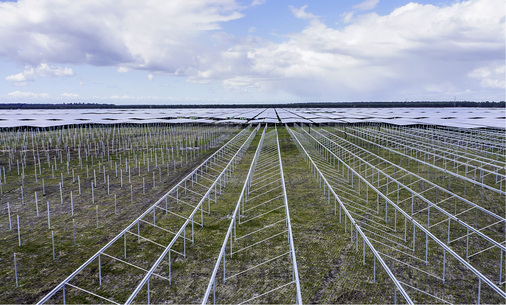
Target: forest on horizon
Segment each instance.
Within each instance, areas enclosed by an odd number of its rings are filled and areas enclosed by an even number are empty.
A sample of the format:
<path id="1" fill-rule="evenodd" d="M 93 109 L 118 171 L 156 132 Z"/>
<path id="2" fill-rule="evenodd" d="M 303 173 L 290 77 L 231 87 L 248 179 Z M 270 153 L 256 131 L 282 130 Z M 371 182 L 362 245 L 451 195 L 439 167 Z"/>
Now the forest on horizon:
<path id="1" fill-rule="evenodd" d="M 182 108 L 186 109 L 199 108 L 259 108 L 443 108 L 458 107 L 481 108 L 506 108 L 505 101 L 496 102 L 492 101 L 477 102 L 473 101 L 406 101 L 400 102 L 396 102 L 318 102 L 288 103 L 284 104 L 278 103 L 254 104 L 177 104 L 155 105 L 144 104 L 130 105 L 121 105 L 102 103 L 39 103 L 35 104 L 27 103 L 0 103 L 0 109 L 100 109 L 173 109 Z"/>

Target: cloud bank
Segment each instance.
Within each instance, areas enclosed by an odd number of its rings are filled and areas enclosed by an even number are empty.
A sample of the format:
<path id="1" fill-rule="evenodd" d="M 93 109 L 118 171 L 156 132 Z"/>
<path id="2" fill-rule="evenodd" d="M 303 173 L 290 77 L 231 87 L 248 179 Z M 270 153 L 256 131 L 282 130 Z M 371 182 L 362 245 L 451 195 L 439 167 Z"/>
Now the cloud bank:
<path id="1" fill-rule="evenodd" d="M 7 76 L 5 79 L 10 82 L 23 83 L 27 81 L 32 81 L 37 78 L 46 77 L 60 77 L 73 76 L 74 72 L 71 68 L 65 67 L 66 68 L 58 67 L 53 67 L 46 64 L 42 64 L 35 68 L 28 65 L 23 72 L 16 74 Z"/>
<path id="2" fill-rule="evenodd" d="M 50 97 L 51 96 L 47 93 L 40 93 L 28 92 L 18 91 L 14 91 L 7 94 L 7 96 L 8 96 L 15 99 L 24 99 L 28 98 L 33 99 L 33 98 L 38 99 L 46 99 Z"/>
<path id="3" fill-rule="evenodd" d="M 76 64 L 87 64 L 99 66 L 123 66 L 136 69 L 158 70 L 173 73 L 194 63 L 199 46 L 197 42 L 203 32 L 220 28 L 220 23 L 240 18 L 239 6 L 232 0 L 151 0 L 141 1 L 127 0 L 123 1 L 105 0 L 73 1 L 59 0 L 21 0 L 17 2 L 0 2 L 0 57 L 33 66 L 43 63 Z"/>
<path id="4" fill-rule="evenodd" d="M 7 76 L 6 81 L 21 83 L 41 77 L 73 76 L 73 70 L 62 66 L 73 64 L 116 67 L 120 73 L 135 69 L 149 71 L 148 79 L 152 81 L 155 72 L 182 76 L 195 83 L 220 82 L 227 90 L 240 91 L 284 92 L 305 98 L 338 99 L 369 99 L 376 96 L 398 99 L 460 94 L 485 90 L 505 90 L 505 30 L 506 14 L 503 0 L 472 0 L 453 3 L 447 6 L 439 6 L 410 3 L 383 16 L 370 11 L 378 4 L 379 0 L 367 0 L 355 6 L 353 14 L 345 15 L 345 25 L 327 25 L 323 19 L 311 13 L 311 4 L 300 7 L 287 7 L 296 18 L 306 20 L 307 25 L 301 32 L 289 34 L 282 42 L 272 42 L 260 37 L 234 37 L 222 31 L 222 24 L 242 17 L 245 9 L 232 0 L 160 0 L 132 1 L 97 0 L 81 1 L 47 0 L 21 0 L 17 2 L 0 2 L 0 58 L 26 65 L 25 71 Z M 265 1 L 251 1 L 252 6 L 262 5 Z"/>
<path id="5" fill-rule="evenodd" d="M 374 96 L 390 96 L 398 98 L 447 94 L 458 95 L 466 91 L 479 91 L 483 88 L 504 88 L 504 82 L 495 81 L 504 77 L 505 37 L 505 10 L 499 9 L 505 5 L 499 0 L 471 0 L 443 7 L 410 3 L 393 11 L 388 15 L 382 16 L 375 13 L 369 13 L 357 16 L 353 22 L 342 29 L 329 27 L 318 19 L 312 18 L 303 31 L 292 35 L 288 41 L 279 44 L 265 43 L 253 46 L 239 45 L 222 52 L 220 61 L 215 60 L 195 77 L 222 79 L 225 85 L 234 88 L 259 88 L 267 90 L 283 90 L 310 97 L 358 99 Z M 291 9 L 297 18 L 311 16 L 304 5 L 301 9 Z M 236 71 L 247 71 L 237 75 Z"/>

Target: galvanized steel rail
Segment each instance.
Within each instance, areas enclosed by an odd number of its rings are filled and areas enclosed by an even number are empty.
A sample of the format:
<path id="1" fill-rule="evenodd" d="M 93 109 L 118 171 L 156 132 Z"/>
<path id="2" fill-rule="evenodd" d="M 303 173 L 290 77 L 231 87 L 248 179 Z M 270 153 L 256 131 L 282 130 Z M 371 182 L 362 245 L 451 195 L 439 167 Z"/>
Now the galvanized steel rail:
<path id="1" fill-rule="evenodd" d="M 197 205 L 191 214 L 173 238 L 172 240 L 147 273 L 129 297 L 125 304 L 131 304 L 137 295 L 146 283 L 148 283 L 148 305 L 149 303 L 149 280 L 158 266 L 159 266 L 168 253 L 171 251 L 172 247 L 177 240 L 181 235 L 186 227 L 190 222 L 199 209 L 202 210 L 202 206 L 205 200 L 210 198 L 210 194 L 211 192 L 218 182 L 220 182 L 226 173 L 231 170 L 231 168 L 236 161 L 236 157 L 240 154 L 245 152 L 256 134 L 259 127 L 258 125 L 255 129 L 232 157 L 231 159 L 222 171 L 217 177 L 213 183 Z M 170 253 L 169 255 L 169 261 L 170 259 Z"/>
<path id="2" fill-rule="evenodd" d="M 212 274 L 207 288 L 202 301 L 202 304 L 207 304 L 208 300 L 211 290 L 215 289 L 215 284 L 216 278 L 220 265 L 226 254 L 226 248 L 229 238 L 230 238 L 238 217 L 238 213 L 240 209 L 242 200 L 244 200 L 246 190 L 252 176 L 252 172 L 254 171 L 263 142 L 265 133 L 267 126 L 266 126 L 263 131 L 253 158 L 242 190 L 234 211 L 231 222 L 228 229 L 225 237 Z M 213 303 L 215 303 L 215 296 L 213 293 Z"/>
<path id="3" fill-rule="evenodd" d="M 451 171 L 446 170 L 436 165 L 430 163 L 411 156 L 377 143 L 357 136 L 348 132 L 347 135 L 358 138 L 362 141 L 375 145 L 383 149 L 397 154 L 415 161 L 439 171 L 443 172 L 470 183 L 478 186 L 485 189 L 492 191 L 501 195 L 506 195 L 506 192 L 478 181 L 459 174 Z"/>
<path id="4" fill-rule="evenodd" d="M 313 159 L 290 128 L 288 126 L 286 127 L 290 134 L 292 138 L 296 140 L 296 144 L 299 150 L 306 161 L 310 167 L 312 166 L 319 175 L 323 181 L 327 188 L 332 194 L 335 199 L 339 204 L 340 207 L 348 217 L 351 223 L 355 228 L 369 248 L 373 254 L 385 271 L 393 283 L 396 288 L 401 294 L 405 300 L 409 304 L 414 304 L 413 302 L 405 290 L 401 283 L 392 272 L 383 259 L 379 253 L 372 244 L 362 230 L 360 225 L 356 222 L 354 218 L 334 190 L 334 189 Z M 358 243 L 358 240 L 354 241 Z"/>
<path id="5" fill-rule="evenodd" d="M 381 170 L 353 152 L 322 134 L 317 130 L 312 129 L 324 139 L 327 140 L 330 144 L 341 147 L 341 149 L 352 155 L 356 159 L 374 169 L 379 173 L 380 173 L 389 180 L 395 183 L 421 200 L 431 207 L 437 210 L 456 223 L 465 227 L 468 233 L 470 231 L 475 234 L 492 244 L 491 247 L 497 247 L 503 252 L 502 257 L 506 251 L 506 247 L 502 244 L 504 241 L 499 242 L 486 235 L 477 229 L 450 213 L 431 201 L 421 194 L 415 191 L 395 178 Z M 502 222 L 506 225 L 506 219 L 503 218 L 487 210 L 482 208 L 471 202 L 466 202 L 473 208 L 478 208 Z M 427 183 L 432 186 L 448 193 L 453 196 L 457 196 L 455 194 L 421 178 Z M 399 168 L 397 165 L 379 156 L 374 156 L 379 159 L 380 159 L 394 167 Z M 366 150 L 344 139 L 339 139 L 361 150 Z M 401 170 L 408 172 L 406 169 L 401 168 Z M 409 174 L 416 176 L 415 174 L 409 172 Z M 490 249 L 490 247 L 486 247 L 486 251 Z M 366 153 L 371 154 L 368 150 Z M 449 230 L 447 234 L 451 234 Z M 466 253 L 468 253 L 468 249 L 466 249 Z"/>
<path id="6" fill-rule="evenodd" d="M 359 173 L 345 162 L 316 138 L 315 138 L 305 130 L 301 129 L 316 145 L 320 146 L 331 156 L 343 164 L 364 183 L 375 192 L 378 196 L 382 197 L 385 201 L 393 207 L 399 212 L 408 220 L 429 237 L 447 252 L 461 263 L 479 278 L 479 285 L 481 288 L 481 282 L 484 282 L 501 297 L 506 299 L 506 293 L 503 291 L 479 271 L 471 265 L 463 258 L 446 245 L 445 243 L 440 240 L 429 231 L 415 219 L 407 213 L 369 182 Z"/>
<path id="7" fill-rule="evenodd" d="M 397 126 L 395 127 L 385 128 L 381 130 L 382 134 L 395 136 L 404 138 L 403 140 L 422 146 L 426 149 L 431 149 L 446 154 L 451 155 L 455 157 L 468 159 L 469 161 L 482 162 L 486 162 L 493 166 L 500 168 L 504 168 L 505 163 L 495 159 L 490 158 L 480 155 L 477 150 L 476 153 L 472 153 L 472 151 L 464 150 L 461 146 L 450 143 L 445 142 L 441 143 L 434 143 L 434 141 L 429 142 L 426 138 L 409 132 L 409 129 L 404 128 Z M 366 130 L 366 128 L 362 127 L 357 127 L 362 130 Z M 458 140 L 459 143 L 464 140 Z M 440 140 L 435 142 L 441 142 Z M 454 148 L 449 148 L 450 146 Z"/>
<path id="8" fill-rule="evenodd" d="M 295 283 L 296 301 L 297 304 L 302 304 L 301 290 L 300 285 L 296 257 L 291 228 L 290 217 L 283 172 L 280 147 L 276 129 L 270 132 L 275 133 L 276 151 L 271 149 L 263 150 L 267 125 L 260 140 L 234 211 L 228 230 L 202 302 L 205 305 L 208 301 L 212 290 L 213 292 L 213 303 L 217 302 L 215 293 L 217 276 L 221 264 L 223 264 L 223 282 L 227 281 L 226 270 L 226 253 L 227 245 L 229 245 L 231 260 L 233 255 L 252 246 L 257 245 L 281 234 L 288 233 L 289 248 L 289 252 L 269 259 L 255 266 L 236 273 L 227 278 L 233 277 L 283 257 L 289 254 L 291 259 L 293 281 L 283 284 L 243 302 L 247 303 L 257 298 Z M 266 174 L 268 179 L 260 178 L 260 182 L 253 183 L 253 178 L 255 175 L 261 177 L 268 171 L 273 171 L 281 177 L 273 181 L 277 184 L 280 183 L 282 192 L 283 202 L 283 207 L 285 211 L 285 218 L 275 223 L 286 222 L 287 230 L 273 235 L 260 241 L 248 245 L 234 252 L 232 247 L 233 241 L 237 242 L 238 239 L 254 234 L 274 224 L 267 225 L 257 231 L 254 231 L 237 238 L 237 225 L 241 225 L 242 213 L 249 210 L 244 210 L 244 204 L 249 200 L 253 203 L 258 195 L 248 198 L 249 189 L 263 189 L 268 186 L 271 186 L 263 194 L 279 188 L 268 180 L 274 178 L 270 173 Z M 267 153 L 267 162 L 263 159 L 263 163 L 259 163 L 260 157 Z M 270 213 L 269 212 L 247 219 L 243 224 L 255 218 Z M 271 136 L 267 141 L 274 141 L 271 133 Z M 279 166 L 279 172 L 276 168 L 276 162 Z M 256 206 L 249 209 L 254 209 L 259 206 Z M 262 183 L 259 188 L 258 183 Z M 267 204 L 264 202 L 259 205 Z M 272 146 L 272 142 L 268 145 Z"/>
<path id="9" fill-rule="evenodd" d="M 367 136 L 372 137 L 381 141 L 385 141 L 392 144 L 398 148 L 409 149 L 410 152 L 415 150 L 424 155 L 427 155 L 434 159 L 438 158 L 438 161 L 443 160 L 443 163 L 453 163 L 455 169 L 461 166 L 467 168 L 471 171 L 482 171 L 482 176 L 486 176 L 484 174 L 496 176 L 496 182 L 499 177 L 501 181 L 506 179 L 506 175 L 499 173 L 499 170 L 505 171 L 504 166 L 498 166 L 491 163 L 482 161 L 475 159 L 469 159 L 465 162 L 457 160 L 456 156 L 463 157 L 457 153 L 449 152 L 437 153 L 438 147 L 427 147 L 423 141 L 413 141 L 404 138 L 404 135 L 399 133 L 394 135 L 385 133 L 377 130 L 375 135 L 367 134 Z M 468 162 L 473 161 L 481 163 L 481 168 Z M 496 169 L 495 170 L 491 170 L 484 168 L 485 165 Z M 450 155 L 454 156 L 454 159 L 448 157 L 445 155 Z M 358 130 L 355 128 L 350 128 L 350 130 Z M 429 152 L 430 148 L 435 152 Z M 364 133 L 361 129 L 359 132 Z M 445 170 L 449 170 L 446 167 Z"/>
<path id="10" fill-rule="evenodd" d="M 64 303 L 66 302 L 65 297 L 65 286 L 78 274 L 91 263 L 97 259 L 99 259 L 101 254 L 105 253 L 106 250 L 122 237 L 126 237 L 126 233 L 141 221 L 144 217 L 153 212 L 160 203 L 175 190 L 187 183 L 188 180 L 203 168 L 208 166 L 208 163 L 213 161 L 216 157 L 223 153 L 226 148 L 239 139 L 245 136 L 252 126 L 250 125 L 236 135 L 203 162 L 195 169 L 178 183 L 161 198 L 118 234 L 116 236 L 78 268 L 64 280 L 60 283 L 41 299 L 37 304 L 43 304 L 59 291 L 63 291 L 63 297 Z M 86 292 L 95 295 L 85 290 L 84 290 Z"/>

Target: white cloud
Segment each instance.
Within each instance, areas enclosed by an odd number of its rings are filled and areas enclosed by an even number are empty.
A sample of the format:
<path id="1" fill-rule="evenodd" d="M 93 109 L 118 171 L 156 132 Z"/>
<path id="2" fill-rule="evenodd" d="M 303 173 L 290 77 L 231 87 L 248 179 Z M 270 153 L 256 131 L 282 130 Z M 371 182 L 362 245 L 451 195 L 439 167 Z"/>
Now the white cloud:
<path id="1" fill-rule="evenodd" d="M 263 5 L 266 1 L 267 0 L 253 0 L 251 4 L 251 6 Z"/>
<path id="2" fill-rule="evenodd" d="M 73 70 L 67 67 L 61 68 L 63 67 L 53 67 L 46 64 L 41 64 L 35 68 L 28 65 L 23 72 L 16 74 L 7 76 L 5 79 L 8 81 L 20 83 L 24 83 L 27 81 L 32 81 L 37 78 L 48 77 L 60 77 L 73 76 L 74 74 Z"/>
<path id="3" fill-rule="evenodd" d="M 152 81 L 154 77 L 155 76 L 151 73 L 149 73 L 147 77 L 149 81 Z"/>
<path id="4" fill-rule="evenodd" d="M 158 73 L 189 77 L 188 81 L 195 83 L 221 82 L 225 88 L 236 91 L 265 91 L 286 96 L 338 99 L 362 99 L 379 96 L 403 97 L 425 92 L 475 92 L 484 88 L 497 90 L 504 87 L 504 68 L 497 70 L 495 63 L 504 63 L 505 33 L 505 16 L 503 0 L 480 0 L 456 1 L 446 6 L 427 5 L 412 3 L 400 7 L 386 15 L 368 12 L 378 4 L 378 0 L 366 0 L 355 6 L 353 12 L 341 15 L 346 24 L 338 27 L 329 26 L 309 11 L 307 6 L 289 8 L 294 16 L 307 21 L 307 25 L 302 32 L 277 37 L 277 43 L 252 36 L 241 38 L 216 30 L 220 29 L 222 23 L 242 17 L 243 8 L 233 0 L 159 0 L 133 1 L 98 0 L 82 1 L 48 0 L 20 0 L 16 2 L 0 2 L 0 58 L 27 65 L 24 72 L 7 76 L 7 80 L 18 86 L 39 77 L 71 76 L 74 72 L 64 67 L 73 64 L 85 64 L 116 67 L 118 72 L 141 69 L 152 75 Z M 112 99 L 130 99 L 134 97 L 116 94 Z M 252 0 L 250 6 L 264 4 L 264 0 Z M 14 91 L 10 96 L 36 93 Z"/>
<path id="5" fill-rule="evenodd" d="M 7 81 L 18 82 L 25 82 L 27 80 L 24 74 L 22 73 L 17 73 L 19 74 L 11 75 L 10 75 L 5 78 Z"/>
<path id="6" fill-rule="evenodd" d="M 480 80 L 480 85 L 485 88 L 489 88 L 506 89 L 506 65 L 503 63 L 496 63 L 489 66 L 477 68 L 468 73 L 469 77 Z"/>
<path id="7" fill-rule="evenodd" d="M 353 11 L 343 13 L 341 16 L 343 20 L 344 23 L 351 23 L 357 11 L 368 11 L 374 9 L 379 2 L 379 0 L 366 0 L 354 6 L 353 7 Z"/>
<path id="8" fill-rule="evenodd" d="M 7 93 L 7 96 L 11 98 L 17 99 L 28 98 L 38 99 L 45 98 L 49 98 L 50 96 L 49 94 L 45 93 L 38 93 L 28 92 L 16 91 L 12 91 L 14 92 Z"/>
<path id="9" fill-rule="evenodd" d="M 367 11 L 365 10 L 370 10 L 374 9 L 379 2 L 379 0 L 366 0 L 352 7 L 359 10 Z"/>
<path id="10" fill-rule="evenodd" d="M 0 2 L 0 56 L 8 60 L 36 66 L 42 63 L 87 64 L 102 66 L 122 66 L 126 68 L 171 72 L 181 68 L 185 69 L 193 64 L 195 56 L 204 51 L 199 44 L 202 33 L 220 28 L 220 23 L 242 17 L 240 10 L 244 9 L 231 0 L 152 0 L 140 1 L 128 0 L 124 1 L 108 0 L 77 1 L 55 0 L 21 0 L 17 2 Z"/>
<path id="11" fill-rule="evenodd" d="M 135 99 L 135 97 L 134 96 L 124 95 L 113 95 L 108 98 L 113 99 L 123 100 L 127 99 Z"/>
<path id="12" fill-rule="evenodd" d="M 314 19 L 318 17 L 310 13 L 306 12 L 307 6 L 308 5 L 305 5 L 300 8 L 296 8 L 292 6 L 289 6 L 289 7 L 291 11 L 294 16 L 300 19 Z"/>
<path id="13" fill-rule="evenodd" d="M 343 22 L 346 23 L 350 23 L 353 19 L 355 12 L 347 12 L 342 14 Z"/>
<path id="14" fill-rule="evenodd" d="M 265 90 L 288 92 L 303 96 L 337 99 L 358 99 L 385 96 L 396 98 L 409 94 L 422 94 L 428 91 L 462 92 L 469 88 L 476 91 L 483 86 L 496 86 L 494 82 L 486 81 L 481 85 L 467 76 L 468 72 L 492 61 L 504 61 L 504 48 L 505 44 L 504 29 L 506 19 L 504 10 L 498 9 L 504 5 L 501 0 L 472 0 L 441 7 L 410 3 L 384 16 L 372 13 L 357 16 L 343 29 L 332 28 L 317 19 L 311 19 L 307 26 L 302 32 L 291 35 L 289 40 L 281 43 L 273 43 L 262 41 L 239 44 L 221 53 L 221 58 L 204 57 L 201 61 L 201 70 L 194 77 L 195 81 L 201 80 L 220 79 L 226 88 L 258 88 Z M 305 6 L 299 9 L 291 9 L 298 18 L 313 15 L 305 11 Z M 498 76 L 504 77 L 504 72 Z"/>
<path id="15" fill-rule="evenodd" d="M 63 93 L 62 92 L 61 97 L 66 98 L 78 98 L 79 96 L 78 94 L 72 93 Z"/>

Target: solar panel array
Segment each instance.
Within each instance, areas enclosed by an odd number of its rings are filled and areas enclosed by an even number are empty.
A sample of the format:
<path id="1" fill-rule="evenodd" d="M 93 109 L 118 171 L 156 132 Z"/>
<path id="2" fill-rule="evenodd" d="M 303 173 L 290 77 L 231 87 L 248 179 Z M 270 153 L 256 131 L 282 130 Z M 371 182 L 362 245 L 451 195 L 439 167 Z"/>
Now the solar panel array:
<path id="1" fill-rule="evenodd" d="M 222 108 L 218 109 L 92 109 L 70 110 L 0 110 L 0 128 L 21 127 L 46 127 L 85 124 L 107 124 L 186 123 L 228 124 L 273 123 L 287 124 L 298 123 L 316 124 L 337 123 L 385 123 L 402 126 L 411 125 L 434 125 L 461 128 L 495 128 L 506 129 L 506 110 L 499 108 L 339 108 L 303 108 L 295 109 L 273 108 Z"/>

